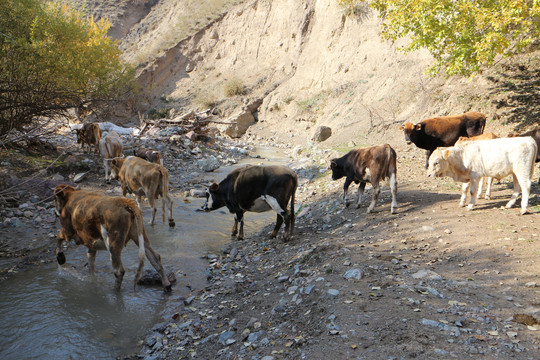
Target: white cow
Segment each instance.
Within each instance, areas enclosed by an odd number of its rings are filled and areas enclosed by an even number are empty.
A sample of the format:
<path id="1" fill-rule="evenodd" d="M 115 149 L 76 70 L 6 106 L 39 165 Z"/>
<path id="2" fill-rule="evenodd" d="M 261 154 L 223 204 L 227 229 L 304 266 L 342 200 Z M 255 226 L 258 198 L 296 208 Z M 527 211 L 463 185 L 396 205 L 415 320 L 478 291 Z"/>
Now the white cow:
<path id="1" fill-rule="evenodd" d="M 99 147 L 101 154 L 103 158 L 105 173 L 105 179 L 107 183 L 110 181 L 111 174 L 111 170 L 110 161 L 114 158 L 122 156 L 122 150 L 123 148 L 121 139 L 117 132 L 113 131 L 109 131 L 100 141 Z"/>
<path id="2" fill-rule="evenodd" d="M 445 176 L 452 177 L 455 181 L 463 182 L 460 206 L 464 206 L 469 186 L 471 195 L 468 209 L 472 210 L 475 204 L 479 181 L 481 177 L 492 177 L 499 179 L 513 174 L 514 190 L 510 201 L 506 204 L 506 208 L 512 207 L 515 203 L 521 191 L 522 192 L 521 209 L 521 214 L 526 214 L 531 185 L 531 180 L 534 170 L 534 163 L 538 149 L 535 141 L 531 136 L 522 138 L 502 138 L 485 141 L 475 141 L 457 146 L 437 149 L 433 152 L 429 160 L 428 176 L 441 177 Z"/>

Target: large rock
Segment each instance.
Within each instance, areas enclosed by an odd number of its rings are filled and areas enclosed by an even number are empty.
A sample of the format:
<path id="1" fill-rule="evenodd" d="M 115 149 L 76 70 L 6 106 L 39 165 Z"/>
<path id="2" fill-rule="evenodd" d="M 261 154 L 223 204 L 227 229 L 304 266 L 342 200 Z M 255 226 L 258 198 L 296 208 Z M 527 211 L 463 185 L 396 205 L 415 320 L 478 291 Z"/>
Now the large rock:
<path id="1" fill-rule="evenodd" d="M 244 135 L 247 130 L 250 126 L 256 122 L 256 121 L 252 113 L 247 108 L 243 108 L 241 111 L 235 114 L 229 118 L 227 122 L 231 123 L 227 127 L 224 132 L 232 138 L 239 138 Z"/>
<path id="2" fill-rule="evenodd" d="M 320 142 L 324 141 L 329 138 L 332 134 L 332 131 L 330 127 L 325 126 L 321 126 L 316 129 L 312 139 L 314 141 Z"/>
<path id="3" fill-rule="evenodd" d="M 216 170 L 220 165 L 219 161 L 216 157 L 212 156 L 207 157 L 209 158 L 204 158 L 197 161 L 197 165 L 202 171 L 209 172 Z"/>

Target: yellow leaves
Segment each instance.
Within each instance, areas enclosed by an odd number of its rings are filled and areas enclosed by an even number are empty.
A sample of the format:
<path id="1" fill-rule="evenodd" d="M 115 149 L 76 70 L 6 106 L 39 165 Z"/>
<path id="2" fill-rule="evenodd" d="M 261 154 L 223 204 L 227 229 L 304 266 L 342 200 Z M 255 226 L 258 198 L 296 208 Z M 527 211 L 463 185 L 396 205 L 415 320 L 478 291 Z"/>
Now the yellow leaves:
<path id="1" fill-rule="evenodd" d="M 430 70 L 433 74 L 443 68 L 448 75 L 457 74 L 469 74 L 491 65 L 501 57 L 528 50 L 528 46 L 540 35 L 540 0 L 502 0 L 496 1 L 468 0 L 374 0 L 369 5 L 380 13 L 383 21 L 381 36 L 386 39 L 395 40 L 402 37 L 408 37 L 411 41 L 400 49 L 405 52 L 424 48 L 428 49 L 437 61 Z M 338 0 L 340 5 L 349 6 L 363 2 L 360 0 Z"/>

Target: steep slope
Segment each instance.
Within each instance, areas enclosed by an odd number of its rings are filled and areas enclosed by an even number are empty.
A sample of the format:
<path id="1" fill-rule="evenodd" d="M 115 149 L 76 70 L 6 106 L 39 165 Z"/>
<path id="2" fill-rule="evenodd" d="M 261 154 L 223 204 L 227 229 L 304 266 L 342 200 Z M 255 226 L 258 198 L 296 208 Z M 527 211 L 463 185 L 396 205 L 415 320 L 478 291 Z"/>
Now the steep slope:
<path id="1" fill-rule="evenodd" d="M 323 124 L 333 127 L 333 134 L 328 143 L 345 143 L 354 138 L 356 144 L 370 143 L 366 138 L 367 133 L 374 130 L 378 133 L 406 120 L 419 120 L 428 116 L 463 112 L 472 109 L 487 112 L 489 119 L 500 116 L 490 99 L 489 88 L 493 84 L 480 75 L 469 79 L 457 78 L 428 78 L 423 71 L 432 60 L 427 52 L 402 53 L 396 50 L 399 45 L 382 41 L 378 35 L 379 21 L 376 13 L 366 7 L 361 15 L 347 18 L 335 0 L 307 1 L 260 0 L 238 6 L 194 35 L 183 40 L 141 70 L 140 80 L 149 97 L 147 107 L 201 107 L 218 104 L 225 116 L 248 98 L 265 97 L 258 115 L 259 124 L 252 129 L 253 133 L 264 134 L 266 138 L 288 136 L 294 142 L 305 143 L 309 140 L 316 126 Z M 246 95 L 227 97 L 223 91 L 232 80 L 241 82 L 248 90 Z M 398 131 L 392 131 L 390 136 L 397 136 Z"/>

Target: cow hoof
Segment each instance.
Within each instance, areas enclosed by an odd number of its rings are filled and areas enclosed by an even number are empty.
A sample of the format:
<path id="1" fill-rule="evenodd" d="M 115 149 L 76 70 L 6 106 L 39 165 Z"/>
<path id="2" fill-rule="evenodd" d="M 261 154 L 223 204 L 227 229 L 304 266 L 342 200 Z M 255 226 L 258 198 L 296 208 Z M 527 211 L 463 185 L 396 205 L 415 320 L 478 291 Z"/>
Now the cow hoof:
<path id="1" fill-rule="evenodd" d="M 66 261 L 66 259 L 64 253 L 61 253 L 57 254 L 57 260 L 58 264 L 63 265 Z"/>
<path id="2" fill-rule="evenodd" d="M 175 221 L 173 219 L 169 219 L 169 226 L 170 228 L 174 228 L 175 226 Z"/>
<path id="3" fill-rule="evenodd" d="M 350 202 L 346 202 L 345 205 L 346 209 L 347 208 L 350 206 Z"/>
<path id="4" fill-rule="evenodd" d="M 528 211 L 526 210 L 521 210 L 520 213 L 520 215 L 523 215 L 528 214 Z"/>

